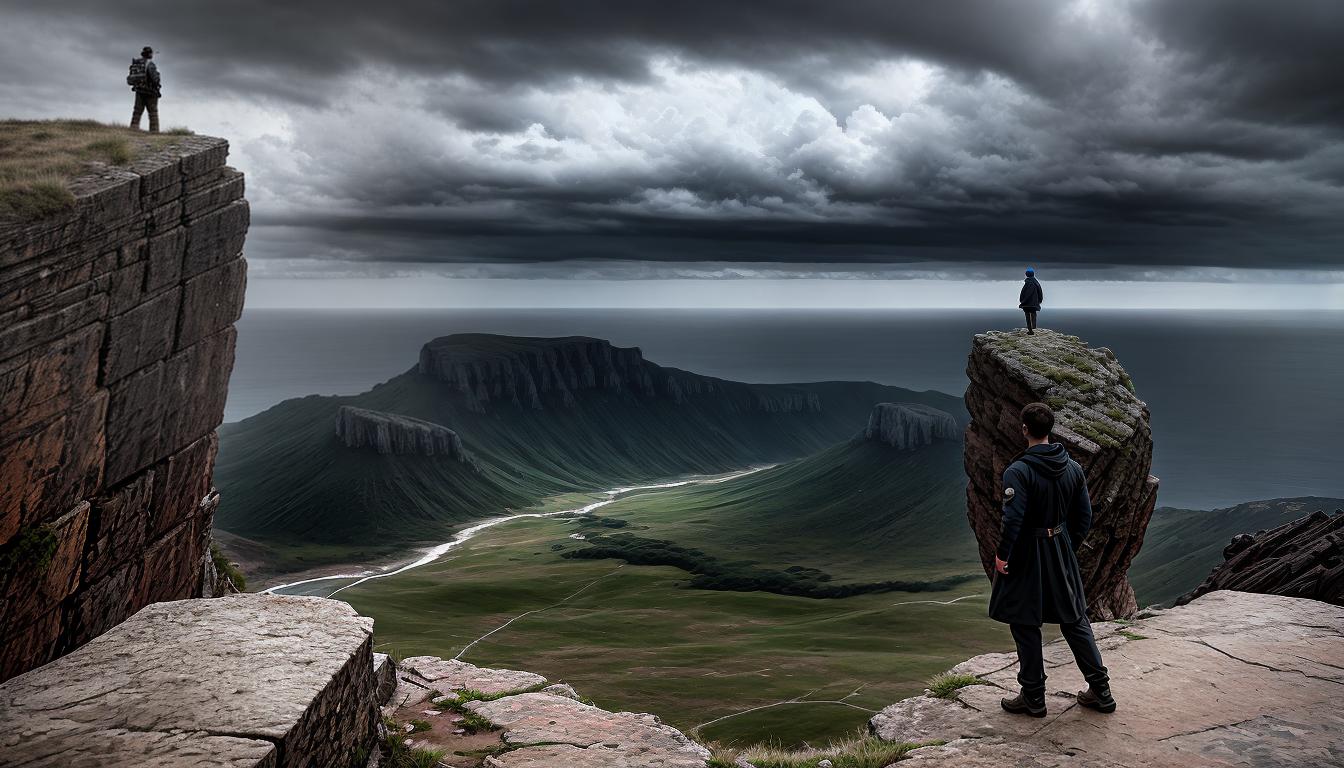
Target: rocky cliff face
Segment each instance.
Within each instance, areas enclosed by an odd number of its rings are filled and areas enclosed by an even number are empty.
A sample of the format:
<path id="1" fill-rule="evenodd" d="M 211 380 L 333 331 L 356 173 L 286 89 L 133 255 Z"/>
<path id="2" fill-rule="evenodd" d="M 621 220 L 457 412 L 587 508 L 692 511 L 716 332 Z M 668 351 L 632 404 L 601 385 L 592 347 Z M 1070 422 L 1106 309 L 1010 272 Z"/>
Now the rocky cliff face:
<path id="1" fill-rule="evenodd" d="M 999 536 L 1002 472 L 1023 447 L 1019 410 L 1030 401 L 1045 401 L 1057 412 L 1057 423 L 1051 440 L 1062 443 L 1086 471 L 1094 512 L 1093 528 L 1079 548 L 1079 561 L 1089 602 L 1089 616 L 1099 620 L 1130 616 L 1138 609 L 1125 573 L 1139 549 L 1155 504 L 1158 480 L 1150 475 L 1152 447 L 1148 408 L 1136 395 L 1129 376 L 1108 348 L 1092 348 L 1076 337 L 1040 329 L 1034 336 L 1019 332 L 992 332 L 976 335 L 966 369 L 970 382 L 964 398 L 973 420 L 966 431 L 965 464 L 968 477 L 968 518 L 977 538 L 986 572 L 990 573 Z"/>
<path id="2" fill-rule="evenodd" d="M 1335 510 L 1333 515 L 1320 510 L 1309 516 L 1254 535 L 1242 534 L 1235 537 L 1224 550 L 1225 562 L 1219 566 L 1194 590 L 1178 599 L 1177 604 L 1182 605 L 1214 590 L 1233 590 L 1313 599 L 1344 606 L 1344 510 Z"/>
<path id="3" fill-rule="evenodd" d="M 602 390 L 682 403 L 693 397 L 725 395 L 732 389 L 744 408 L 773 412 L 818 411 L 821 406 L 817 394 L 804 392 L 761 392 L 718 379 L 660 367 L 644 361 L 640 349 L 615 347 L 605 340 L 585 337 L 523 338 L 476 334 L 463 334 L 434 339 L 421 349 L 418 372 L 443 382 L 466 396 L 470 409 L 484 412 L 488 404 L 501 402 L 538 410 L 551 405 L 574 406 L 576 393 L 587 390 Z"/>
<path id="4" fill-rule="evenodd" d="M 0 518 L 0 680 L 46 662 L 82 644 L 148 603 L 200 595 L 212 519 L 219 497 L 211 492 L 211 477 L 235 342 L 234 322 L 242 308 L 246 269 L 241 253 L 249 218 L 241 174 L 225 166 L 227 142 L 206 137 L 186 137 L 125 167 L 107 168 L 74 182 L 75 208 L 39 220 L 0 222 Z"/>
<path id="5" fill-rule="evenodd" d="M 958 440 L 962 431 L 952 415 L 929 406 L 915 403 L 880 403 L 874 407 L 863 436 L 884 443 L 900 450 L 907 450 L 930 444 L 935 440 Z"/>
<path id="6" fill-rule="evenodd" d="M 338 412 L 336 423 L 336 435 L 349 448 L 372 448 L 380 454 L 415 454 L 429 456 L 444 456 L 462 461 L 468 460 L 461 438 L 453 431 L 441 425 L 400 415 L 342 405 Z"/>

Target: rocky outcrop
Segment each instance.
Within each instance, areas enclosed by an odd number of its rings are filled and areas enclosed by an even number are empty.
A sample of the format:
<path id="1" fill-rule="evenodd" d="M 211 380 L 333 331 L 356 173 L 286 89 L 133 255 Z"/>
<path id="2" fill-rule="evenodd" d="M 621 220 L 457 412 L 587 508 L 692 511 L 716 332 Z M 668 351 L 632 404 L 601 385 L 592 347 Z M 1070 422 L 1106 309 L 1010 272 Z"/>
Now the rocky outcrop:
<path id="1" fill-rule="evenodd" d="M 211 478 L 235 343 L 234 323 L 242 308 L 246 270 L 241 254 L 249 217 L 241 174 L 225 166 L 228 144 L 220 139 L 187 136 L 124 167 L 108 167 L 71 183 L 77 202 L 71 210 L 34 221 L 0 221 L 0 539 L 0 680 L 39 665 L 79 646 L 150 602 L 200 595 L 216 496 L 211 494 Z"/>
<path id="2" fill-rule="evenodd" d="M 1094 513 L 1092 530 L 1079 547 L 1079 560 L 1089 605 L 1089 616 L 1098 620 L 1130 616 L 1138 609 L 1125 573 L 1139 549 L 1154 507 L 1158 481 L 1150 475 L 1152 444 L 1148 407 L 1136 396 L 1131 379 L 1109 349 L 1091 347 L 1076 337 L 1041 329 L 1033 336 L 1021 331 L 976 334 L 967 367 L 969 385 L 964 398 L 973 420 L 965 432 L 965 466 L 968 477 L 968 518 L 977 538 L 986 574 L 991 572 L 999 535 L 1002 473 L 1023 447 L 1019 410 L 1029 402 L 1046 401 L 1058 415 L 1052 441 L 1062 442 L 1086 472 Z"/>
<path id="3" fill-rule="evenodd" d="M 383 712 L 386 717 L 413 717 L 430 728 L 414 733 L 412 746 L 451 750 L 458 735 L 463 734 L 462 716 L 453 712 L 468 713 L 499 731 L 498 739 L 483 751 L 493 752 L 483 763 L 491 768 L 539 768 L 563 765 L 578 768 L 706 768 L 711 752 L 652 715 L 624 712 L 614 713 L 581 701 L 570 686 L 560 684 L 547 686 L 545 677 L 516 670 L 482 668 L 465 662 L 428 657 L 415 657 L 404 660 L 397 671 L 398 687 Z M 425 709 L 431 702 L 441 709 Z"/>
<path id="4" fill-rule="evenodd" d="M 996 653 L 975 657 L 949 670 L 977 680 L 943 699 L 927 694 L 889 706 L 871 720 L 870 729 L 884 740 L 919 743 L 946 742 L 909 753 L 911 766 L 1030 766 L 1143 768 L 1149 766 L 1319 766 L 1344 764 L 1339 737 L 1338 705 L 1344 673 L 1337 661 L 1344 655 L 1344 609 L 1311 600 L 1221 591 L 1130 624 L 1098 623 L 1095 627 L 1119 707 L 1109 716 L 1079 707 L 1074 695 L 1086 687 L 1062 639 L 1045 646 L 1048 715 L 1044 720 L 1003 713 L 998 700 L 1017 691 L 1015 654 Z"/>
<path id="5" fill-rule="evenodd" d="M 319 598 L 239 595 L 214 599 L 167 602 L 146 607 L 125 622 L 63 658 L 0 685 L 0 764 L 17 768 L 107 768 L 191 765 L 243 767 L 351 766 L 372 748 L 377 718 L 371 620 L 357 615 L 344 603 Z"/>
<path id="6" fill-rule="evenodd" d="M 619 348 L 604 340 L 586 337 L 528 338 L 475 334 L 463 334 L 438 338 L 422 346 L 418 369 L 421 374 L 443 382 L 464 396 L 469 409 L 484 412 L 489 403 L 501 402 L 532 409 L 542 409 L 550 405 L 569 407 L 575 405 L 578 392 L 600 390 L 647 398 L 664 398 L 678 404 L 699 396 L 727 396 L 739 408 L 772 412 L 820 411 L 820 398 L 814 393 L 782 386 L 754 387 L 661 367 L 645 361 L 639 348 Z"/>
<path id="7" fill-rule="evenodd" d="M 902 451 L 930 444 L 935 440 L 958 440 L 961 436 L 961 430 L 954 417 L 947 413 L 929 406 L 915 403 L 880 403 L 874 407 L 864 434 L 867 439 L 876 440 Z"/>
<path id="8" fill-rule="evenodd" d="M 1217 567 L 1197 588 L 1177 600 L 1179 606 L 1215 590 L 1233 590 L 1316 599 L 1336 605 L 1344 605 L 1344 510 L 1335 510 L 1333 516 L 1319 510 L 1311 515 L 1267 531 L 1235 536 L 1224 551 L 1225 562 Z"/>
<path id="9" fill-rule="evenodd" d="M 413 454 L 429 456 L 443 456 L 466 462 L 469 458 L 457 433 L 441 425 L 397 414 L 346 406 L 341 406 L 337 414 L 336 433 L 343 445 L 352 448 L 373 448 L 378 454 Z"/>

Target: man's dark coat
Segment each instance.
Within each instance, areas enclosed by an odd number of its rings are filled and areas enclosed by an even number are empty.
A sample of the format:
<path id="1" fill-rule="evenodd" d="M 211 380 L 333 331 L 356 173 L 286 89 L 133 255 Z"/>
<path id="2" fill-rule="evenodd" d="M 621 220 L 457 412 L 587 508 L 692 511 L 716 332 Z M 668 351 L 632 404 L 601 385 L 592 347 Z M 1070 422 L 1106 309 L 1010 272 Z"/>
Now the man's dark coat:
<path id="1" fill-rule="evenodd" d="M 1004 497 L 1002 530 L 997 555 L 1008 563 L 1008 574 L 995 572 L 989 608 L 990 617 L 1003 623 L 1032 625 L 1072 623 L 1085 615 L 1086 601 L 1074 547 L 1083 541 L 1090 527 L 1092 514 L 1084 472 L 1060 444 L 1042 444 L 1029 448 L 1008 467 L 1003 476 Z M 1064 523 L 1064 531 L 1050 537 L 1042 534 Z"/>
<path id="2" fill-rule="evenodd" d="M 1020 293 L 1020 302 L 1019 307 L 1024 310 L 1039 311 L 1043 300 L 1043 290 L 1041 284 L 1034 276 L 1030 276 L 1025 279 L 1024 285 Z"/>

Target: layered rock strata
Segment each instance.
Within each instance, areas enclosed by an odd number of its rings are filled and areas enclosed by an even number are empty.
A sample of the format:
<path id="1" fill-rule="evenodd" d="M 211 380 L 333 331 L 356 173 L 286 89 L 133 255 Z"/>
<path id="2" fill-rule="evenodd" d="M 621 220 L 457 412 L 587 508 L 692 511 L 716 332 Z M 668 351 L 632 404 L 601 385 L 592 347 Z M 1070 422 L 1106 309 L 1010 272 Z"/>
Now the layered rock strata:
<path id="1" fill-rule="evenodd" d="M 214 599 L 165 602 L 144 608 L 125 622 L 57 661 L 0 684 L 0 764 L 17 768 L 138 768 L 142 766 L 210 765 L 232 768 L 322 766 L 352 766 L 373 748 L 377 710 L 371 619 L 360 617 L 345 603 L 317 598 L 239 595 Z"/>
<path id="2" fill-rule="evenodd" d="M 969 382 L 964 399 L 973 420 L 965 431 L 965 466 L 968 477 L 968 518 L 977 538 L 986 573 L 991 573 L 1000 530 L 1003 471 L 1024 447 L 1019 410 L 1029 402 L 1046 401 L 1058 415 L 1052 441 L 1062 443 L 1085 470 L 1093 506 L 1093 527 L 1084 541 L 1076 543 L 1091 618 L 1101 620 L 1133 615 L 1138 607 L 1125 573 L 1139 549 L 1156 500 L 1158 480 L 1150 475 L 1152 444 L 1148 407 L 1136 396 L 1131 379 L 1110 349 L 1092 348 L 1076 337 L 1042 329 L 1032 336 L 1020 331 L 976 334 L 967 367 Z"/>
<path id="3" fill-rule="evenodd" d="M 1198 587 L 1177 600 L 1177 604 L 1183 604 L 1216 590 L 1233 590 L 1316 599 L 1336 605 L 1344 605 L 1344 510 L 1335 510 L 1333 516 L 1319 509 L 1313 514 L 1270 530 L 1235 536 L 1224 550 L 1225 562 L 1217 567 Z"/>
<path id="4" fill-rule="evenodd" d="M 715 395 L 743 409 L 777 412 L 819 411 L 821 406 L 818 395 L 780 385 L 757 388 L 657 366 L 645 361 L 639 348 L 619 348 L 604 340 L 586 337 L 523 338 L 475 334 L 465 334 L 438 338 L 422 346 L 418 372 L 442 382 L 464 395 L 471 410 L 484 411 L 490 403 L 501 402 L 532 409 L 543 409 L 549 404 L 565 407 L 575 405 L 578 392 L 598 390 L 682 403 L 693 397 Z"/>
<path id="5" fill-rule="evenodd" d="M 864 434 L 866 438 L 878 441 L 900 450 L 914 449 L 931 443 L 936 440 L 958 440 L 961 436 L 961 430 L 954 417 L 943 411 L 918 403 L 880 403 L 874 407 Z"/>
<path id="6" fill-rule="evenodd" d="M 920 743 L 945 742 L 909 753 L 911 766 L 1022 766 L 1096 768 L 1255 766 L 1320 766 L 1344 764 L 1338 707 L 1344 684 L 1344 608 L 1310 600 L 1220 590 L 1128 625 L 1105 622 L 1094 625 L 1119 708 L 1109 715 L 1078 707 L 1075 694 L 1087 687 L 1062 639 L 1045 646 L 1048 717 L 1040 719 L 1005 713 L 998 701 L 1017 692 L 1015 653 L 979 655 L 954 667 L 950 673 L 972 676 L 976 681 L 941 699 L 929 693 L 891 705 L 873 718 L 869 728 L 884 740 Z"/>
<path id="7" fill-rule="evenodd" d="M 378 454 L 413 454 L 429 456 L 444 456 L 461 461 L 468 460 L 461 438 L 453 431 L 441 425 L 397 414 L 346 406 L 341 406 L 337 414 L 336 433 L 343 445 L 352 448 L 373 448 Z"/>
<path id="8" fill-rule="evenodd" d="M 229 145 L 221 139 L 187 136 L 124 167 L 108 167 L 71 183 L 77 201 L 71 210 L 34 221 L 0 221 L 0 528 L 0 680 L 37 666 L 77 647 L 150 602 L 201 595 L 213 511 L 219 499 L 211 493 L 211 477 L 235 343 L 234 323 L 242 308 L 247 267 L 241 255 L 249 218 L 241 174 L 224 165 Z"/>

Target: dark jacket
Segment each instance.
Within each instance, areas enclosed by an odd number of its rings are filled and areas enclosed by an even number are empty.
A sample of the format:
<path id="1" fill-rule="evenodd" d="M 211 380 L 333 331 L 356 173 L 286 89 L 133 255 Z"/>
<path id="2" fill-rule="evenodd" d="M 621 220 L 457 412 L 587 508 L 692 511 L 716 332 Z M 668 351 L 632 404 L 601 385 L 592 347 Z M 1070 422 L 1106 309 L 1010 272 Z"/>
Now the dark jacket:
<path id="1" fill-rule="evenodd" d="M 1042 444 L 1026 450 L 1003 472 L 1004 498 L 1002 528 L 997 555 L 1008 563 L 1008 574 L 995 573 L 989 608 L 990 617 L 1001 622 L 1032 625 L 1070 623 L 1085 615 L 1086 603 L 1074 548 L 1083 541 L 1091 525 L 1092 512 L 1084 472 L 1060 444 Z M 1053 536 L 1040 535 L 1064 522 L 1065 531 Z"/>
<path id="2" fill-rule="evenodd" d="M 135 93 L 156 98 L 161 97 L 161 79 L 154 60 L 146 60 L 142 58 L 137 58 L 136 62 L 143 62 L 146 70 L 146 77 L 143 85 L 137 86 L 133 89 Z"/>
<path id="3" fill-rule="evenodd" d="M 1039 311 L 1043 300 L 1043 290 L 1041 285 L 1033 275 L 1026 278 L 1020 293 L 1020 308 L 1026 310 Z"/>

